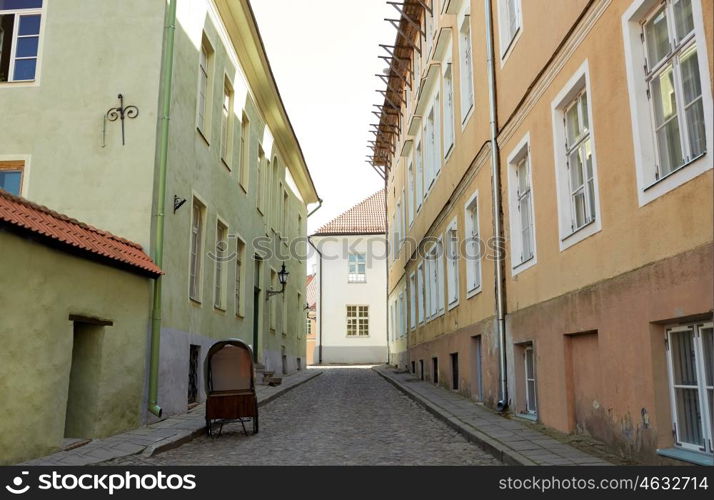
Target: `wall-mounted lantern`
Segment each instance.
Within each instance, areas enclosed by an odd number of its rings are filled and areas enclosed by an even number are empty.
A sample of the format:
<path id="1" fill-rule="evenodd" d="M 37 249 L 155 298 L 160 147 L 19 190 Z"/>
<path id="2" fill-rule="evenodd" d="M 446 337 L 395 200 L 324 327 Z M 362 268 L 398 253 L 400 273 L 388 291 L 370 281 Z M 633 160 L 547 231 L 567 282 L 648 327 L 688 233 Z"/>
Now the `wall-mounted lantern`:
<path id="1" fill-rule="evenodd" d="M 284 293 L 289 273 L 286 269 L 283 262 L 281 269 L 278 273 L 278 277 L 281 288 L 279 291 L 275 290 L 267 290 L 267 299 L 275 295 L 282 294 Z"/>

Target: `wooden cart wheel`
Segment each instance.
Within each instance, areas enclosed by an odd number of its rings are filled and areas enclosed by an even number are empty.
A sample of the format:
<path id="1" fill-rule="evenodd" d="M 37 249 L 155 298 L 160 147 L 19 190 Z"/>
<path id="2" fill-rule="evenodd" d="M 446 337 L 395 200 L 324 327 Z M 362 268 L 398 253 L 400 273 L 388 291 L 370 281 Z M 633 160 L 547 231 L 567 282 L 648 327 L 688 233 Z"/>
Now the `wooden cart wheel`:
<path id="1" fill-rule="evenodd" d="M 253 434 L 257 434 L 259 431 L 259 421 L 257 413 L 253 418 Z"/>

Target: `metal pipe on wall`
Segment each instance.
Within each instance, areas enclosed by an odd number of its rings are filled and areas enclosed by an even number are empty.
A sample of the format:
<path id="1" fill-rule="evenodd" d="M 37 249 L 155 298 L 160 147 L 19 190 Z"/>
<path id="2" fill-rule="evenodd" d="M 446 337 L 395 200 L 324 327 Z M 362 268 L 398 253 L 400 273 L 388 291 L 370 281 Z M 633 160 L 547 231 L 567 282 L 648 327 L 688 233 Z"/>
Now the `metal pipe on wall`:
<path id="1" fill-rule="evenodd" d="M 488 84 L 489 90 L 489 111 L 491 154 L 492 180 L 493 215 L 494 234 L 497 241 L 495 261 L 496 324 L 498 337 L 499 359 L 499 392 L 498 411 L 505 411 L 508 407 L 508 393 L 507 370 L 505 312 L 504 258 L 500 166 L 500 154 L 497 140 L 498 136 L 498 127 L 495 70 L 494 41 L 492 10 L 492 0 L 484 0 L 486 28 Z"/>

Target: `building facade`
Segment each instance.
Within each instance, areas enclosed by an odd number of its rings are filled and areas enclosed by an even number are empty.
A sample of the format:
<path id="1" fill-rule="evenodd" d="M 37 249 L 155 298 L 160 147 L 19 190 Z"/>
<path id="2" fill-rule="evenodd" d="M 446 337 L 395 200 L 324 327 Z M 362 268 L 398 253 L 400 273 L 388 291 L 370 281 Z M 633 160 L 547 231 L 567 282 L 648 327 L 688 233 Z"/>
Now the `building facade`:
<path id="1" fill-rule="evenodd" d="M 149 324 L 152 281 L 162 272 L 136 244 L 0 190 L 0 247 L 3 253 L 0 268 L 0 298 L 3 308 L 0 330 L 3 346 L 0 356 L 0 387 L 6 398 L 0 423 L 0 464 L 12 464 L 61 450 L 65 444 L 105 437 L 138 426 L 145 406 L 144 393 L 147 329 Z"/>
<path id="2" fill-rule="evenodd" d="M 389 326 L 405 321 L 408 332 L 402 353 L 391 360 L 425 378 L 523 418 L 535 420 L 560 431 L 586 433 L 608 442 L 625 454 L 650 463 L 672 459 L 711 464 L 713 454 L 712 319 L 713 294 L 712 243 L 712 76 L 713 5 L 702 0 L 591 0 L 554 2 L 436 0 L 405 3 L 395 54 L 410 65 L 392 67 L 378 138 L 375 161 L 388 169 L 387 194 L 390 248 L 389 290 L 393 302 L 405 296 L 405 314 L 397 307 Z"/>
<path id="3" fill-rule="evenodd" d="M 317 343 L 317 298 L 318 290 L 316 276 L 316 272 L 307 276 L 306 283 L 306 292 L 307 300 L 305 305 L 306 309 L 306 353 L 305 357 L 307 366 L 316 364 L 316 358 L 315 356 Z"/>
<path id="4" fill-rule="evenodd" d="M 0 178 L 2 187 L 138 242 L 152 254 L 165 272 L 155 290 L 154 319 L 149 335 L 153 353 L 147 357 L 149 406 L 154 414 L 172 415 L 203 399 L 202 363 L 207 349 L 216 340 L 235 337 L 252 344 L 258 362 L 290 372 L 302 364 L 305 350 L 305 321 L 300 321 L 305 295 L 306 237 L 307 206 L 319 200 L 276 86 L 248 1 L 213 0 L 157 2 L 129 1 L 21 0 L 0 3 L 4 42 L 0 58 Z M 284 293 L 269 296 L 268 290 L 279 290 L 278 275 L 283 263 L 290 274 Z"/>
<path id="5" fill-rule="evenodd" d="M 384 212 L 385 200 L 383 190 L 374 194 L 323 226 L 310 236 L 310 242 L 317 251 L 316 298 L 317 337 L 313 357 L 316 364 L 381 364 L 388 360 L 386 296 L 386 248 Z"/>

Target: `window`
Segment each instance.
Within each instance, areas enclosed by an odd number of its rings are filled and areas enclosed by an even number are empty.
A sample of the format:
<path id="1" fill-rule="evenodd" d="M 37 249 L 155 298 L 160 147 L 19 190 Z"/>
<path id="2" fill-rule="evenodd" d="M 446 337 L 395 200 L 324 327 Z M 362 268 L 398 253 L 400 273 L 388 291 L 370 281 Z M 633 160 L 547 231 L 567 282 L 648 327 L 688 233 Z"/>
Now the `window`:
<path id="1" fill-rule="evenodd" d="M 234 299 L 235 297 L 235 312 L 236 316 L 244 317 L 243 285 L 244 279 L 244 269 L 243 262 L 245 258 L 245 245 L 242 241 L 238 240 L 237 243 L 236 255 L 235 276 Z"/>
<path id="2" fill-rule="evenodd" d="M 226 165 L 230 166 L 232 154 L 233 130 L 233 108 L 234 94 L 230 80 L 226 77 L 224 81 L 224 88 L 221 121 L 221 158 Z"/>
<path id="3" fill-rule="evenodd" d="M 701 158 L 712 148 L 712 99 L 707 54 L 708 47 L 705 41 L 701 0 L 663 0 L 659 2 L 648 0 L 635 0 L 623 16 L 623 29 L 637 173 L 639 205 L 645 204 L 712 168 L 712 161 Z"/>
<path id="4" fill-rule="evenodd" d="M 407 179 L 408 187 L 408 221 L 410 227 L 414 221 L 415 207 L 414 180 L 414 170 L 413 165 L 410 161 L 408 168 L 408 175 Z"/>
<path id="5" fill-rule="evenodd" d="M 676 446 L 694 451 L 710 454 L 714 453 L 712 442 L 714 438 L 712 427 L 714 423 L 714 346 L 713 324 L 708 323 L 672 327 L 667 329 L 667 350 L 674 435 Z"/>
<path id="6" fill-rule="evenodd" d="M 264 213 L 264 196 L 263 192 L 264 182 L 264 177 L 266 168 L 265 163 L 266 159 L 265 154 L 261 145 L 258 145 L 258 157 L 257 161 L 256 184 L 255 188 L 256 198 L 256 206 L 259 212 L 262 214 Z"/>
<path id="7" fill-rule="evenodd" d="M 206 140 L 210 132 L 211 114 L 212 90 L 213 56 L 213 48 L 204 33 L 202 40 L 199 58 L 199 73 L 197 123 L 197 127 Z"/>
<path id="8" fill-rule="evenodd" d="M 407 327 L 406 304 L 406 300 L 404 292 L 399 293 L 399 301 L 400 323 L 400 337 L 404 337 L 407 332 Z"/>
<path id="9" fill-rule="evenodd" d="M 666 176 L 684 164 L 706 152 L 706 140 L 701 82 L 694 29 L 694 23 L 691 0 L 669 0 L 654 12 L 644 25 L 643 30 L 646 58 L 646 79 L 648 83 L 648 95 L 651 102 L 657 158 L 655 179 Z"/>
<path id="10" fill-rule="evenodd" d="M 312 335 L 312 318 L 308 317 L 307 319 L 306 317 L 306 335 L 308 336 Z"/>
<path id="11" fill-rule="evenodd" d="M 416 328 L 416 313 L 417 305 L 416 301 L 417 293 L 417 281 L 416 274 L 412 272 L 409 278 L 409 321 L 410 329 L 413 330 Z"/>
<path id="12" fill-rule="evenodd" d="M 364 253 L 351 253 L 348 257 L 348 283 L 362 283 L 366 282 L 366 257 Z"/>
<path id="13" fill-rule="evenodd" d="M 418 319 L 419 325 L 423 323 L 425 319 L 426 304 L 425 283 L 424 264 L 420 263 L 417 269 L 417 280 L 418 302 Z"/>
<path id="14" fill-rule="evenodd" d="M 552 103 L 554 131 L 554 146 L 559 230 L 561 251 L 598 232 L 601 227 L 599 212 L 597 168 L 594 133 L 592 122 L 588 62 L 585 61 Z"/>
<path id="15" fill-rule="evenodd" d="M 277 329 L 277 306 L 278 300 L 274 299 L 269 301 L 270 315 L 269 328 L 274 334 Z M 274 269 L 270 269 L 270 290 L 278 290 L 278 278 L 277 273 Z"/>
<path id="16" fill-rule="evenodd" d="M 415 189 L 416 195 L 417 212 L 421 208 L 423 197 L 424 199 L 424 178 L 423 155 L 422 145 L 421 142 L 417 144 L 415 151 L 416 173 Z"/>
<path id="17" fill-rule="evenodd" d="M 430 292 L 429 296 L 430 306 L 430 318 L 432 319 L 440 314 L 444 312 L 444 298 L 443 294 L 444 286 L 443 263 L 443 246 L 442 241 L 440 238 L 433 246 L 429 253 L 427 263 L 427 268 L 429 272 L 430 278 L 429 288 Z"/>
<path id="18" fill-rule="evenodd" d="M 214 299 L 214 307 L 221 310 L 225 310 L 225 305 L 226 299 L 225 294 L 227 273 L 225 271 L 225 264 L 228 253 L 228 227 L 219 220 L 216 226 L 216 241 L 214 253 L 215 266 Z"/>
<path id="19" fill-rule="evenodd" d="M 14 195 L 19 196 L 22 194 L 22 190 L 23 176 L 25 164 L 24 160 L 12 160 L 10 161 L 0 161 L 0 189 L 3 189 Z"/>
<path id="20" fill-rule="evenodd" d="M 250 122 L 245 112 L 243 112 L 241 122 L 241 128 L 240 145 L 241 149 L 240 154 L 240 164 L 239 181 L 242 187 L 247 190 L 249 175 L 250 149 Z"/>
<path id="21" fill-rule="evenodd" d="M 432 105 L 427 114 L 427 118 L 424 128 L 424 135 L 426 148 L 424 151 L 426 167 L 425 169 L 426 177 L 425 189 L 428 191 L 431 187 L 441 168 L 441 141 L 440 118 L 439 95 L 437 92 L 434 97 Z"/>
<path id="22" fill-rule="evenodd" d="M 481 287 L 481 242 L 479 226 L 478 195 L 476 192 L 466 204 L 465 211 L 465 234 L 466 240 L 464 248 L 465 252 L 466 268 L 467 294 L 472 294 L 477 292 Z"/>
<path id="23" fill-rule="evenodd" d="M 499 22 L 500 44 L 501 59 L 505 58 L 510 49 L 515 42 L 516 37 L 520 30 L 522 21 L 521 14 L 521 0 L 499 0 Z"/>
<path id="24" fill-rule="evenodd" d="M 508 158 L 509 169 L 509 213 L 511 253 L 512 268 L 515 274 L 535 263 L 535 249 L 534 214 L 531 184 L 530 152 L 528 143 L 529 139 L 527 135 Z"/>
<path id="25" fill-rule="evenodd" d="M 447 276 L 447 288 L 449 309 L 458 304 L 459 298 L 459 283 L 458 279 L 459 273 L 458 267 L 459 259 L 459 245 L 457 231 L 457 222 L 454 218 L 446 232 L 446 254 Z"/>
<path id="26" fill-rule="evenodd" d="M 454 145 L 454 123 L 453 82 L 452 65 L 449 60 L 445 65 L 446 68 L 443 76 L 444 94 L 444 127 L 443 148 L 444 158 L 448 157 Z"/>
<path id="27" fill-rule="evenodd" d="M 347 305 L 347 337 L 362 337 L 369 336 L 369 323 L 368 306 Z"/>
<path id="28" fill-rule="evenodd" d="M 536 394 L 536 385 L 534 359 L 534 353 L 533 346 L 529 345 L 523 349 L 524 361 L 525 387 L 526 414 L 531 415 L 535 415 L 537 411 Z"/>
<path id="29" fill-rule="evenodd" d="M 287 191 L 282 186 L 281 188 L 283 195 L 282 212 L 281 210 L 282 215 L 281 230 L 281 236 L 283 237 L 283 241 L 287 243 L 286 239 L 287 235 L 287 223 L 289 208 L 289 199 Z"/>
<path id="30" fill-rule="evenodd" d="M 395 225 L 395 258 L 397 253 L 401 247 L 402 237 L 401 229 L 402 225 L 401 207 L 401 203 L 399 200 L 396 205 L 396 209 L 395 218 L 396 216 Z"/>
<path id="31" fill-rule="evenodd" d="M 40 34 L 42 23 L 42 0 L 0 0 L 0 82 L 11 82 L 34 81 L 37 77 Z"/>
<path id="32" fill-rule="evenodd" d="M 474 104 L 473 71 L 470 19 L 469 6 L 470 2 L 467 2 L 466 12 L 461 21 L 459 29 L 460 81 L 461 113 L 461 118 L 462 124 L 465 123 Z"/>
<path id="33" fill-rule="evenodd" d="M 196 302 L 200 302 L 201 298 L 202 257 L 203 237 L 203 229 L 205 213 L 205 206 L 194 197 L 192 208 L 190 259 L 189 286 L 189 297 Z"/>

